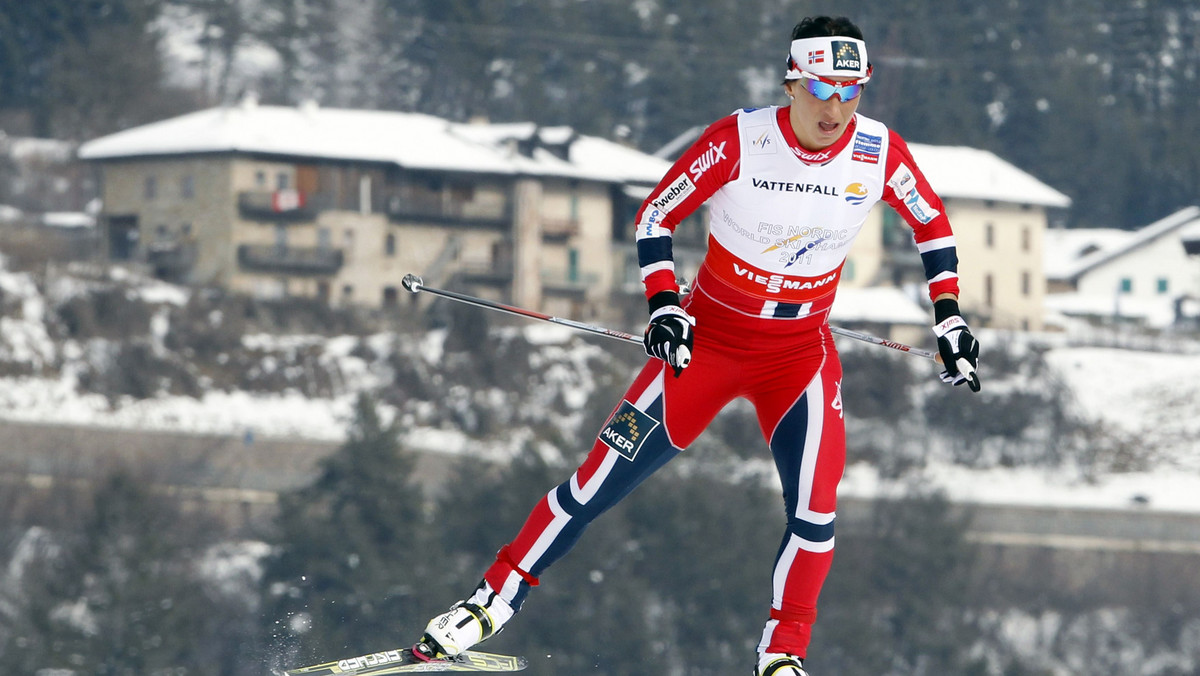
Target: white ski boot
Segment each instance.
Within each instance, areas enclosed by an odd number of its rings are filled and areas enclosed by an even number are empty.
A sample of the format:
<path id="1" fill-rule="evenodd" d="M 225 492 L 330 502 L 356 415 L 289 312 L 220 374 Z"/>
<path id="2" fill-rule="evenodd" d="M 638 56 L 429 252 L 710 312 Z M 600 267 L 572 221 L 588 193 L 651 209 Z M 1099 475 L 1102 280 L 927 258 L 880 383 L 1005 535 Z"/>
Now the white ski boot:
<path id="1" fill-rule="evenodd" d="M 414 655 L 428 660 L 455 656 L 499 632 L 515 612 L 509 605 L 494 592 L 488 583 L 484 580 L 471 597 L 454 605 L 445 613 L 430 620 L 421 639 L 413 648 Z"/>
<path id="2" fill-rule="evenodd" d="M 764 653 L 759 655 L 759 659 L 754 674 L 756 676 L 809 676 L 803 665 L 803 659 L 784 653 Z"/>

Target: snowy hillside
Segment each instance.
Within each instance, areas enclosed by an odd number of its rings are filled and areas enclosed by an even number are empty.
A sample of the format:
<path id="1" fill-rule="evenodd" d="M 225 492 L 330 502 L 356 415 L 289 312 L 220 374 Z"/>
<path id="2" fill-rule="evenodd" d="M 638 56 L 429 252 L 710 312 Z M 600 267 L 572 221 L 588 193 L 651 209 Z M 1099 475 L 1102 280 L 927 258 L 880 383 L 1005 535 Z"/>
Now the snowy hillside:
<path id="1" fill-rule="evenodd" d="M 496 337 L 496 346 L 513 350 L 514 378 L 484 377 L 472 386 L 442 382 L 462 355 L 447 354 L 445 329 L 399 336 L 386 332 L 365 336 L 337 336 L 248 334 L 240 338 L 242 350 L 253 355 L 242 377 L 281 380 L 279 391 L 243 390 L 212 386 L 214 375 L 193 375 L 198 391 L 182 395 L 160 390 L 144 398 L 84 392 L 81 383 L 114 366 L 112 338 L 65 339 L 51 309 L 97 285 L 64 276 L 40 285 L 27 273 L 0 271 L 0 292 L 4 309 L 0 324 L 0 417 L 6 420 L 242 436 L 302 438 L 329 441 L 342 440 L 357 392 L 375 391 L 399 380 L 398 369 L 414 371 L 415 382 L 428 382 L 430 392 L 384 396 L 384 408 L 403 423 L 409 447 L 450 454 L 468 451 L 501 459 L 533 442 L 546 455 L 579 450 L 619 395 L 639 358 L 630 346 L 585 341 L 565 328 L 531 323 Z M 1140 462 L 1086 480 L 1069 463 L 1059 466 L 973 468 L 953 461 L 948 453 L 932 452 L 919 470 L 956 500 L 965 502 L 1130 508 L 1200 513 L 1200 422 L 1194 403 L 1200 399 L 1200 355 L 1141 352 L 1051 344 L 1042 347 L 1049 372 L 1021 380 L 988 373 L 986 346 L 1017 338 L 984 334 L 983 387 L 1017 390 L 1044 387 L 1042 380 L 1062 380 L 1078 415 L 1106 434 L 1119 436 Z M 188 290 L 115 272 L 109 280 L 149 307 L 145 350 L 164 359 L 182 309 L 193 299 Z M 882 479 L 876 469 L 861 462 L 848 468 L 841 494 L 861 498 L 901 491 L 913 477 Z M 309 390 L 287 385 L 289 373 L 307 370 L 329 373 L 327 386 Z M 773 474 L 765 453 L 746 464 L 767 478 Z M 874 433 L 850 420 L 850 435 Z M 878 349 L 848 344 L 845 349 Z"/>

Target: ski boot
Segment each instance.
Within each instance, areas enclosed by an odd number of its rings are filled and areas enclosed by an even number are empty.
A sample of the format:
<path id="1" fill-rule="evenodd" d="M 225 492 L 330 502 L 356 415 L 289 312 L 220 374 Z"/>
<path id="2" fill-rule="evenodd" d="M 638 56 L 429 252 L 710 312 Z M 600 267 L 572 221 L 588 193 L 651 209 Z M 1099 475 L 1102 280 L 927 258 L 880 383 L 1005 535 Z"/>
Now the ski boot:
<path id="1" fill-rule="evenodd" d="M 421 639 L 412 649 L 415 658 L 425 660 L 439 659 L 456 656 L 499 632 L 515 612 L 509 605 L 495 593 L 485 580 L 470 598 L 457 603 L 446 612 L 430 620 Z"/>
<path id="2" fill-rule="evenodd" d="M 784 653 L 764 653 L 759 655 L 759 659 L 754 672 L 754 676 L 809 676 L 803 665 L 803 659 Z"/>

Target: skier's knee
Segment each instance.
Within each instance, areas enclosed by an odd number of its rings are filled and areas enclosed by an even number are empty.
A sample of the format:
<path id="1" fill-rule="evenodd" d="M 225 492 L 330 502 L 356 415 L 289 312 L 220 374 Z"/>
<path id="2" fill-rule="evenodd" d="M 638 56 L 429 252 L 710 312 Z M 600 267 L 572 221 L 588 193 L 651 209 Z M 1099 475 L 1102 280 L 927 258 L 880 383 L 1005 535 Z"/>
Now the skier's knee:
<path id="1" fill-rule="evenodd" d="M 806 542 L 818 545 L 831 542 L 834 537 L 834 513 L 825 514 L 812 513 L 803 518 L 794 516 L 788 520 L 787 530 L 789 534 Z"/>

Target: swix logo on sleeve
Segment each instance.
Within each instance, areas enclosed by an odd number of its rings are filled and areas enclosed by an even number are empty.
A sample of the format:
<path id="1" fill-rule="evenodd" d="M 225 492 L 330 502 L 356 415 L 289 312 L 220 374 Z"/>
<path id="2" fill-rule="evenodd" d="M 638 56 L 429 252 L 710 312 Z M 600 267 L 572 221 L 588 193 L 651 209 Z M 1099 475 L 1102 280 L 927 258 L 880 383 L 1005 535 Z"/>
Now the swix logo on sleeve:
<path id="1" fill-rule="evenodd" d="M 651 199 L 651 205 L 664 212 L 670 212 L 672 208 L 680 203 L 696 190 L 696 186 L 686 174 L 681 174 L 677 179 L 667 186 L 655 197 Z"/>
<path id="2" fill-rule="evenodd" d="M 693 180 L 699 180 L 702 175 L 709 169 L 714 166 L 722 160 L 726 158 L 724 151 L 727 142 L 723 141 L 718 145 L 710 141 L 708 149 L 695 160 L 692 163 L 689 167 Z"/>
<path id="3" fill-rule="evenodd" d="M 659 426 L 660 422 L 627 402 L 623 400 L 616 412 L 600 433 L 599 438 L 605 444 L 628 460 L 632 461 L 651 432 Z"/>
<path id="4" fill-rule="evenodd" d="M 832 46 L 834 54 L 833 70 L 844 70 L 857 71 L 861 69 L 861 59 L 857 45 L 855 43 L 843 41 L 833 41 Z"/>

